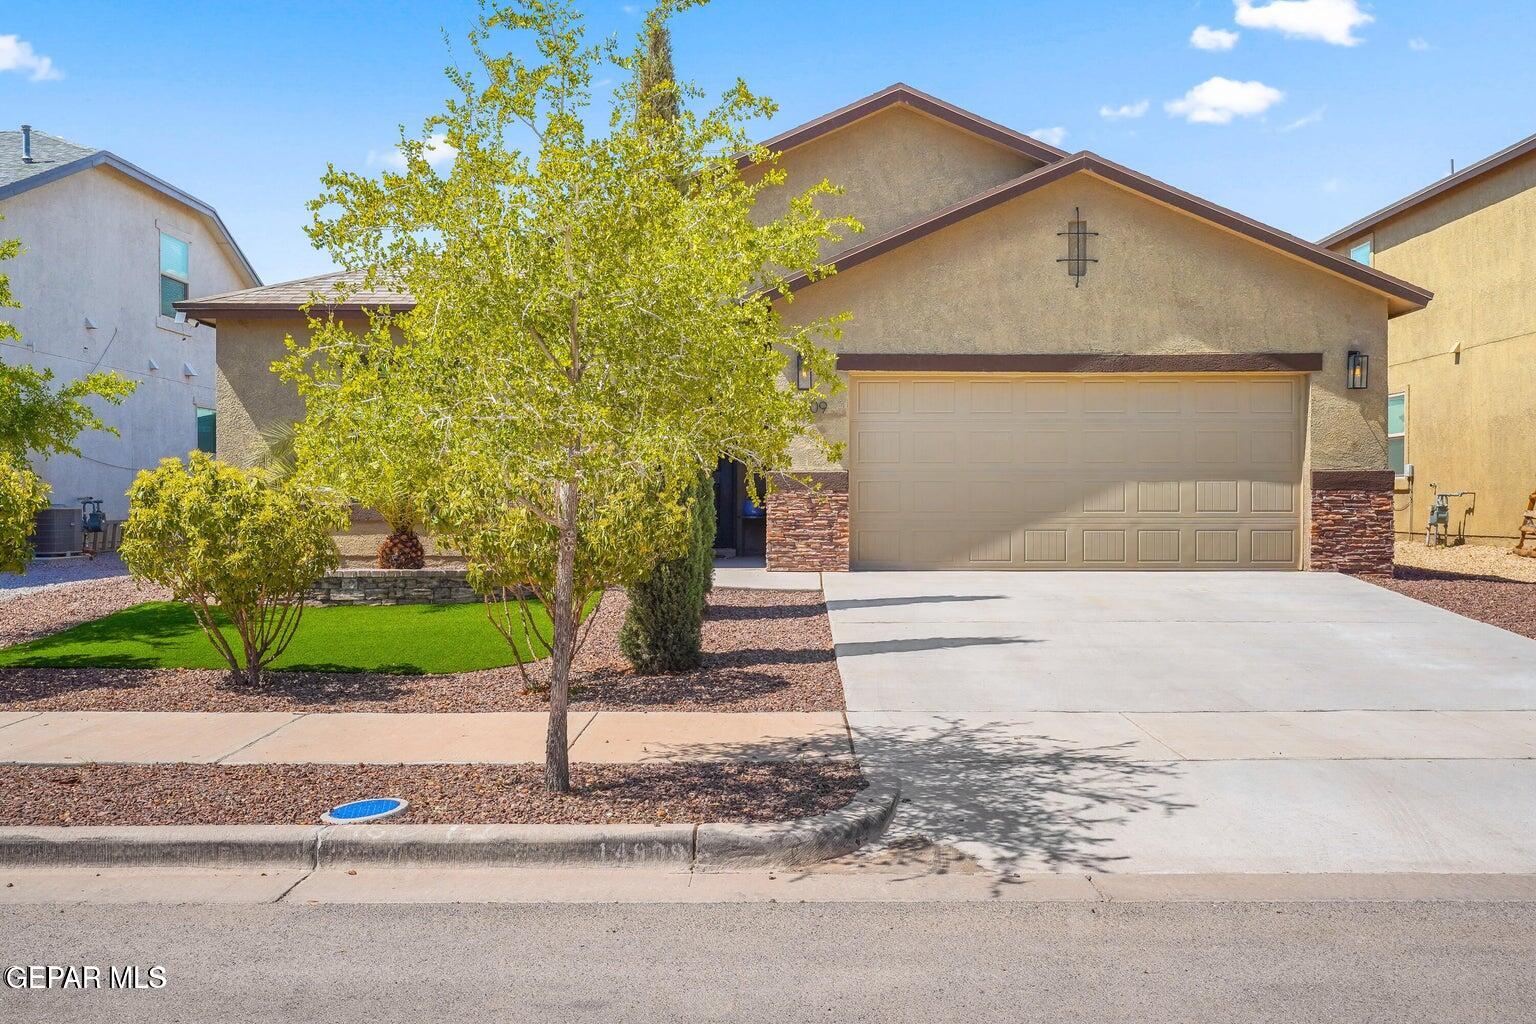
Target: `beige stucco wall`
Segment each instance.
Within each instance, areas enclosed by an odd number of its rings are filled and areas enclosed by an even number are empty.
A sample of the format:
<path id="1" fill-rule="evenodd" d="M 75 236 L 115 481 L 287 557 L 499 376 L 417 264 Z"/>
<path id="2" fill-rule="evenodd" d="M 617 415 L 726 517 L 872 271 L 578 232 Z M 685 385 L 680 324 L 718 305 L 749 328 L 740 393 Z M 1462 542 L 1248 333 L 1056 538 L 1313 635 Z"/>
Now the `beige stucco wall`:
<path id="1" fill-rule="evenodd" d="M 120 431 L 120 436 L 91 431 L 78 439 L 83 457 L 61 456 L 38 462 L 38 470 L 53 487 L 52 501 L 68 505 L 87 493 L 103 499 L 108 516 L 119 519 L 127 513 L 125 492 L 138 471 L 171 456 L 183 456 L 197 445 L 196 408 L 214 408 L 215 332 L 211 327 L 181 324 L 159 315 L 159 232 L 164 231 L 189 243 L 190 294 L 195 297 L 254 285 L 200 214 L 110 168 L 97 166 L 0 201 L 0 238 L 19 237 L 26 251 L 4 267 L 22 309 L 0 312 L 21 331 L 26 346 L 0 345 L 0 359 L 53 370 L 57 382 L 69 382 L 97 369 L 114 371 L 138 384 L 137 391 L 118 408 L 99 403 L 103 420 Z M 93 331 L 84 326 L 87 317 L 97 326 Z"/>
<path id="2" fill-rule="evenodd" d="M 220 318 L 217 383 L 219 417 L 218 458 L 246 469 L 259 464 L 268 447 L 261 431 L 267 428 L 303 419 L 303 404 L 295 388 L 270 371 L 272 363 L 287 356 L 283 338 L 290 334 L 301 340 L 309 335 L 305 318 L 297 314 L 274 318 Z M 371 564 L 388 530 L 384 524 L 362 517 L 345 532 L 334 537 L 347 564 Z M 458 557 L 428 537 L 422 537 L 427 556 L 432 562 L 453 561 Z"/>
<path id="3" fill-rule="evenodd" d="M 865 226 L 863 234 L 851 234 L 839 245 L 826 248 L 829 255 L 911 222 L 1040 166 L 1040 162 L 905 106 L 896 105 L 780 155 L 778 166 L 786 172 L 786 185 L 765 190 L 757 208 L 760 220 L 782 216 L 790 198 L 824 179 L 843 188 L 845 194 L 822 201 L 820 207 L 828 216 L 853 215 Z M 749 181 L 762 176 L 763 168 L 746 171 Z"/>
<path id="4" fill-rule="evenodd" d="M 1100 353 L 1323 352 L 1325 366 L 1309 380 L 1308 470 L 1385 468 L 1385 382 L 1377 376 L 1366 391 L 1345 389 L 1345 354 L 1355 348 L 1381 362 L 1386 354 L 1387 304 L 1384 298 L 1316 267 L 1285 256 L 1088 175 L 1078 174 L 966 220 L 804 289 L 780 309 L 793 323 L 846 310 L 854 315 L 836 349 L 861 353 Z M 1066 254 L 1062 230 L 1078 207 L 1094 232 L 1089 253 L 1098 258 L 1077 288 L 1058 259 Z M 832 398 L 818 425 L 830 440 L 847 443 L 847 391 Z M 808 443 L 797 451 L 797 471 L 839 469 L 820 460 Z"/>
<path id="5" fill-rule="evenodd" d="M 305 319 L 296 312 L 292 317 L 243 319 L 223 316 L 219 321 L 219 345 L 216 384 L 219 419 L 218 458 L 245 469 L 258 464 L 266 449 L 262 429 L 303 419 L 303 404 L 295 388 L 270 371 L 272 363 L 285 357 L 284 339 L 289 333 L 302 340 L 309 333 Z"/>
<path id="6" fill-rule="evenodd" d="M 1375 267 L 1435 291 L 1435 299 L 1425 310 L 1393 320 L 1389 332 L 1389 391 L 1407 394 L 1406 461 L 1415 465 L 1414 481 L 1398 480 L 1396 527 L 1400 533 L 1422 535 L 1433 495 L 1432 482 L 1444 491 L 1476 490 L 1475 511 L 1465 516 L 1466 500 L 1453 500 L 1453 524 L 1475 542 L 1502 543 L 1515 536 L 1530 493 L 1536 489 L 1536 157 L 1528 157 L 1380 225 L 1374 230 Z M 1338 246 L 1345 252 L 1364 235 Z"/>

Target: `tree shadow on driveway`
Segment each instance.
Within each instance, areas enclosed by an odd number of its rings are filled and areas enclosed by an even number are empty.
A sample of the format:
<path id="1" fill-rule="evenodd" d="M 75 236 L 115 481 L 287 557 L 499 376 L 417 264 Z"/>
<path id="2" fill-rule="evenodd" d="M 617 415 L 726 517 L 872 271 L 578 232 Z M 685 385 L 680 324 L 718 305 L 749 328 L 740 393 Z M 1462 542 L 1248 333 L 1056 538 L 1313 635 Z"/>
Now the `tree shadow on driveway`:
<path id="1" fill-rule="evenodd" d="M 894 775 L 903 787 L 903 800 L 885 841 L 910 844 L 917 838 L 958 849 L 1004 877 L 1029 872 L 1056 871 L 1108 872 L 1124 857 L 1113 852 L 1114 835 L 1134 816 L 1147 813 L 1175 814 L 1194 805 L 1176 799 L 1172 787 L 1181 773 L 1177 763 L 1133 757 L 1134 742 L 1084 746 L 1042 735 L 1020 735 L 1003 723 L 934 716 L 917 725 L 859 725 L 854 744 L 867 775 Z"/>
<path id="2" fill-rule="evenodd" d="M 1041 643 L 1045 641 L 1035 639 L 1003 637 L 930 637 L 867 641 L 840 642 L 835 645 L 836 657 L 843 658 L 871 655 L 951 649 L 978 646 L 988 646 Z"/>
<path id="3" fill-rule="evenodd" d="M 955 603 L 1000 600 L 1006 599 L 1005 595 L 917 595 L 909 596 L 855 599 L 833 599 L 826 602 L 828 612 L 848 611 L 862 609 L 925 604 Z"/>

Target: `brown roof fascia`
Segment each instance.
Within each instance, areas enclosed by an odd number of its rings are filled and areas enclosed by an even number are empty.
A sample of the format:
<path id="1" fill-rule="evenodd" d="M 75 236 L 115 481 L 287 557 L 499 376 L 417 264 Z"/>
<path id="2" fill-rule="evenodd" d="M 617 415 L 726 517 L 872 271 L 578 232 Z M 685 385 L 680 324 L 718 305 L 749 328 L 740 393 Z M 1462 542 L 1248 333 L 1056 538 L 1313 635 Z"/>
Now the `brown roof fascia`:
<path id="1" fill-rule="evenodd" d="M 927 218 L 855 246 L 829 262 L 838 271 L 849 269 L 894 249 L 1070 175 L 1083 171 L 1206 221 L 1328 270 L 1388 296 L 1390 317 L 1424 307 L 1432 297 L 1431 292 L 1354 261 L 1315 244 L 1212 203 L 1087 151 L 1024 175 L 944 209 Z M 814 282 L 807 274 L 797 272 L 786 279 L 786 289 L 794 292 Z"/>
<path id="2" fill-rule="evenodd" d="M 1370 231 L 1382 223 L 1500 168 L 1521 158 L 1536 153 L 1536 135 L 1532 135 L 1494 154 L 1436 182 L 1321 239 L 1319 245 L 1329 247 Z"/>
<path id="3" fill-rule="evenodd" d="M 174 303 L 176 309 L 199 321 L 216 325 L 219 318 L 260 320 L 271 319 L 306 319 L 300 303 L 270 303 L 202 302 L 198 300 L 186 300 Z M 362 304 L 351 302 L 336 305 L 321 304 L 311 307 L 311 314 L 333 313 L 339 316 L 359 315 L 388 306 L 395 312 L 406 312 L 414 307 L 414 302 L 393 304 L 381 302 Z"/>
<path id="4" fill-rule="evenodd" d="M 825 115 L 765 140 L 758 145 L 776 153 L 783 152 L 819 138 L 894 105 L 905 105 L 950 124 L 1035 159 L 1051 164 L 1068 156 L 1067 152 L 898 82 L 887 88 Z M 746 167 L 755 163 L 750 153 L 737 157 L 737 167 Z"/>
<path id="5" fill-rule="evenodd" d="M 975 373 L 1084 373 L 1107 374 L 1142 373 L 1298 373 L 1322 370 L 1324 359 L 1322 352 L 1258 353 L 1029 353 L 993 354 L 925 353 L 837 353 L 837 369 L 847 371 Z"/>

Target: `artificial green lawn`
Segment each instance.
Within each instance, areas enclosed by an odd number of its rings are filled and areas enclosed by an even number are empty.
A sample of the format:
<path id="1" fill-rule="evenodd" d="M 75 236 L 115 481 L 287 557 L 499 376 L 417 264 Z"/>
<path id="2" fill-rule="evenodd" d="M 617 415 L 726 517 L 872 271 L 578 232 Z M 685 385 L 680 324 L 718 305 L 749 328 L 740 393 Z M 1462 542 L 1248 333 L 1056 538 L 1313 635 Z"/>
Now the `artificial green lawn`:
<path id="1" fill-rule="evenodd" d="M 480 670 L 514 664 L 512 653 L 502 634 L 489 622 L 483 604 L 330 607 L 308 608 L 289 647 L 270 667 L 276 670 L 432 674 Z M 0 667 L 224 668 L 228 666 L 203 633 L 188 606 L 178 602 L 153 602 L 138 605 L 49 636 L 0 650 Z M 549 619 L 541 605 L 529 601 L 529 608 L 543 634 L 548 635 Z M 519 651 L 527 658 L 531 644 L 521 627 L 516 634 Z M 237 652 L 241 649 L 237 635 L 226 624 L 223 631 Z M 542 643 L 537 643 L 537 657 L 548 654 Z"/>

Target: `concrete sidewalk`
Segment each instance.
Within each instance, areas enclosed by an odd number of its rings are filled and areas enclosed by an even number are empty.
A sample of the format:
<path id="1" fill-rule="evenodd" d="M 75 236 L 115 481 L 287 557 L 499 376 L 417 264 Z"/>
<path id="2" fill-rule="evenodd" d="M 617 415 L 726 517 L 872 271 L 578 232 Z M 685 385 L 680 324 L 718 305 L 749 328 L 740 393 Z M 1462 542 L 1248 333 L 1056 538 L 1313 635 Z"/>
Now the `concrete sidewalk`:
<path id="1" fill-rule="evenodd" d="M 324 713 L 0 712 L 0 763 L 43 764 L 193 762 L 227 764 L 280 763 L 543 763 L 547 716 L 542 712 L 439 714 L 415 713 Z M 805 713 L 571 712 L 569 722 L 572 760 L 590 763 L 627 763 L 714 760 L 788 760 L 852 755 L 843 712 Z"/>

